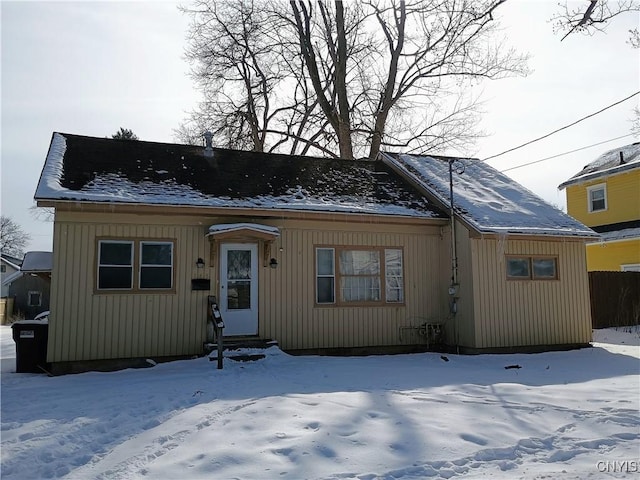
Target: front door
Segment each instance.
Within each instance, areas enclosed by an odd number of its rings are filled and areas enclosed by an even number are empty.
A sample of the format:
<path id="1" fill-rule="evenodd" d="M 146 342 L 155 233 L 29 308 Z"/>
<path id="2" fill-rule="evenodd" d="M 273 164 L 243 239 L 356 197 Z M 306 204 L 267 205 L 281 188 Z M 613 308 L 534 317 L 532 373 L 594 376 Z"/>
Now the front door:
<path id="1" fill-rule="evenodd" d="M 258 328 L 258 244 L 221 244 L 220 282 L 220 309 L 225 326 L 224 331 L 224 336 L 243 335 L 257 335 Z"/>

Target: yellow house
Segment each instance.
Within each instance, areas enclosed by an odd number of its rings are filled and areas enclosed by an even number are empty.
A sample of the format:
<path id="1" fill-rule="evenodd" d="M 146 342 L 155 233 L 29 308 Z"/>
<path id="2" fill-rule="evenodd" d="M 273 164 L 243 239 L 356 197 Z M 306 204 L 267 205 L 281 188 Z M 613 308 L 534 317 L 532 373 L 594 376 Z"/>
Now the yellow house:
<path id="1" fill-rule="evenodd" d="M 236 151 L 217 148 L 88 137 L 54 132 L 35 197 L 39 205 L 55 208 L 53 263 L 47 358 L 54 373 L 119 367 L 202 354 L 210 336 L 207 324 L 208 296 L 217 296 L 227 336 L 276 340 L 285 351 L 316 353 L 364 353 L 426 350 L 438 342 L 455 351 L 526 351 L 584 346 L 592 339 L 583 242 L 594 233 L 579 222 L 550 206 L 507 177 L 476 160 L 462 158 L 467 174 L 456 174 L 454 189 L 456 197 L 452 223 L 446 199 L 449 158 L 382 155 L 377 161 L 330 159 Z"/>
<path id="2" fill-rule="evenodd" d="M 581 171 L 560 185 L 560 189 L 566 189 L 567 209 L 570 215 L 600 234 L 600 238 L 587 244 L 587 266 L 589 271 L 640 271 L 640 142 L 608 151 L 589 164 Z"/>

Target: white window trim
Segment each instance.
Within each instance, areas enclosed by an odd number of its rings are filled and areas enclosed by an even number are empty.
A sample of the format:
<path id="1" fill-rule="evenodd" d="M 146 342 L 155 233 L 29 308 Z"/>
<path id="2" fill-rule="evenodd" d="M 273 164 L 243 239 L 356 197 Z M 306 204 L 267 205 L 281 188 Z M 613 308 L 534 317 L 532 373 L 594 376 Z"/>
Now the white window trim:
<path id="1" fill-rule="evenodd" d="M 606 211 L 608 208 L 607 192 L 606 183 L 603 183 L 587 187 L 587 191 L 588 213 L 594 213 Z M 604 209 L 593 210 L 592 194 L 593 191 L 597 191 L 601 189 L 604 193 Z"/>
<path id="2" fill-rule="evenodd" d="M 35 306 L 41 306 L 42 304 L 42 292 L 40 291 L 28 291 L 27 302 L 28 306 L 32 307 Z M 36 304 L 32 304 L 31 301 L 31 296 L 35 294 L 39 295 L 38 296 L 38 303 Z"/>
<path id="3" fill-rule="evenodd" d="M 621 271 L 630 272 L 628 271 L 635 272 L 640 272 L 640 264 L 622 264 L 621 267 Z"/>

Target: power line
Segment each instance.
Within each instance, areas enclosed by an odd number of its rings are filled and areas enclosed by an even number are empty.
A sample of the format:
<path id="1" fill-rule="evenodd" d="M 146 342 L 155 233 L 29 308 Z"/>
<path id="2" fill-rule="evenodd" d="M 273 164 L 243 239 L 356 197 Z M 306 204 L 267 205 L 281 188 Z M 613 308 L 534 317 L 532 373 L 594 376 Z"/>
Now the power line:
<path id="1" fill-rule="evenodd" d="M 500 156 L 536 142 L 552 135 L 575 125 L 583 121 L 607 110 L 639 94 L 640 94 L 640 90 L 627 97 L 599 110 L 599 111 L 593 113 L 581 118 L 578 120 L 572 123 L 557 129 L 547 134 L 527 142 L 518 146 L 512 148 L 500 153 L 486 158 L 482 160 L 483 162 L 496 157 Z"/>
<path id="2" fill-rule="evenodd" d="M 600 142 L 583 147 L 555 155 L 513 167 L 510 167 L 499 171 L 504 172 L 516 169 L 538 163 L 576 152 L 590 148 L 606 143 L 635 135 L 632 133 L 628 134 Z"/>

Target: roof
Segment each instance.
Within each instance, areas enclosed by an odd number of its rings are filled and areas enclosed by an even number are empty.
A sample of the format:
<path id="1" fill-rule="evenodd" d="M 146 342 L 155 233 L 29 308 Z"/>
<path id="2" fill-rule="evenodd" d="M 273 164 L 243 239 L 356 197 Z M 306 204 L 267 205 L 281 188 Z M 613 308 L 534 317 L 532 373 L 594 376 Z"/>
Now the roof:
<path id="1" fill-rule="evenodd" d="M 2 280 L 1 284 L 4 285 L 9 285 L 15 280 L 20 277 L 24 275 L 24 273 L 19 270 L 8 275 L 4 274 L 1 276 Z"/>
<path id="2" fill-rule="evenodd" d="M 4 262 L 13 268 L 17 270 L 19 270 L 23 260 L 9 255 L 3 254 L 0 255 L 0 260 Z"/>
<path id="3" fill-rule="evenodd" d="M 629 228 L 618 230 L 609 231 L 601 233 L 600 237 L 598 240 L 603 242 L 618 241 L 637 239 L 640 239 L 640 227 L 633 228 Z"/>
<path id="4" fill-rule="evenodd" d="M 206 156 L 204 148 L 196 146 L 91 137 L 59 133 L 54 133 L 35 196 L 36 201 L 60 201 L 125 204 L 167 205 L 288 211 L 313 211 L 387 215 L 427 218 L 448 218 L 445 214 L 382 162 L 318 158 L 231 150 L 214 148 L 210 157 Z"/>
<path id="5" fill-rule="evenodd" d="M 52 252 L 33 251 L 25 253 L 21 271 L 27 273 L 51 272 L 53 267 L 53 256 Z"/>
<path id="6" fill-rule="evenodd" d="M 640 142 L 635 143 L 609 150 L 587 165 L 579 172 L 566 181 L 559 185 L 558 189 L 562 189 L 568 186 L 584 182 L 606 176 L 619 173 L 640 167 Z"/>
<path id="7" fill-rule="evenodd" d="M 545 201 L 509 177 L 477 159 L 434 156 L 383 153 L 383 160 L 411 178 L 443 206 L 450 205 L 449 162 L 456 161 L 456 172 L 454 176 L 454 199 L 455 211 L 467 224 L 480 233 L 542 235 L 547 236 L 580 237 L 597 237 L 597 233 Z"/>

